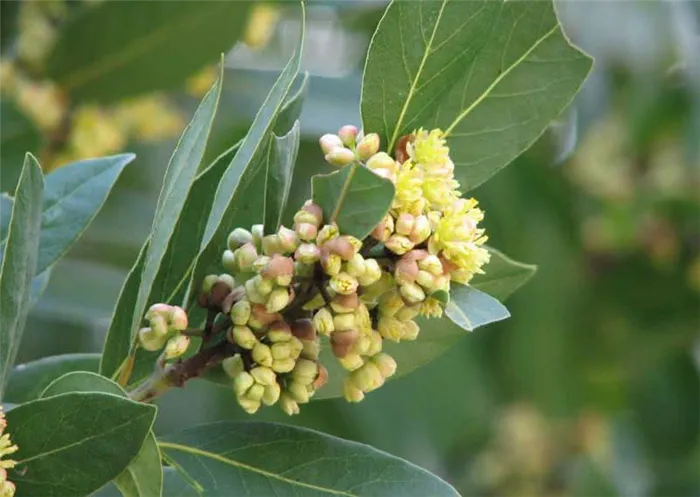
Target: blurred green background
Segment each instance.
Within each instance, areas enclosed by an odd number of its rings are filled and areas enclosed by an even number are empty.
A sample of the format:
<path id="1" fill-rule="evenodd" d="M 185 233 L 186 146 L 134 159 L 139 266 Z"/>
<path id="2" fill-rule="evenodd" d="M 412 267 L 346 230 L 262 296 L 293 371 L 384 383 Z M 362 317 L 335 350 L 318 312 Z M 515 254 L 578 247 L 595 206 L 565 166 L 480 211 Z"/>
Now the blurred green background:
<path id="1" fill-rule="evenodd" d="M 532 149 L 474 193 L 487 213 L 485 223 L 491 241 L 514 258 L 540 266 L 536 277 L 507 302 L 513 318 L 470 334 L 438 360 L 392 382 L 357 406 L 338 400 L 313 402 L 295 419 L 269 408 L 256 418 L 302 425 L 365 443 L 407 459 L 444 477 L 464 495 L 533 496 L 680 496 L 700 494 L 700 306 L 700 2 L 637 1 L 609 2 L 575 1 L 556 5 L 570 39 L 596 58 L 595 69 L 571 107 Z M 102 212 L 69 255 L 55 267 L 49 286 L 31 314 L 18 361 L 24 362 L 55 354 L 100 351 L 118 291 L 149 230 L 162 178 L 177 135 L 197 104 L 197 81 L 167 87 L 141 101 L 65 107 L 73 119 L 69 136 L 47 121 L 59 101 L 43 85 L 26 95 L 26 85 L 48 84 L 43 60 L 69 21 L 99 2 L 3 2 L 1 190 L 12 191 L 20 158 L 28 148 L 42 158 L 47 169 L 89 153 L 136 152 L 138 160 L 129 166 Z M 364 55 L 385 1 L 309 1 L 304 69 L 310 73 L 310 87 L 302 118 L 303 136 L 291 201 L 293 205 L 308 197 L 310 174 L 329 170 L 316 144 L 317 137 L 348 123 L 359 124 L 359 102 Z M 241 137 L 293 47 L 299 20 L 286 3 L 258 5 L 251 10 L 241 40 L 226 56 L 225 90 L 208 156 L 213 158 Z M 161 399 L 156 431 L 164 433 L 197 423 L 226 419 L 247 419 L 228 390 L 197 380 Z M 6 36 L 13 27 L 19 38 L 12 42 Z M 199 86 L 210 80 L 205 69 Z"/>

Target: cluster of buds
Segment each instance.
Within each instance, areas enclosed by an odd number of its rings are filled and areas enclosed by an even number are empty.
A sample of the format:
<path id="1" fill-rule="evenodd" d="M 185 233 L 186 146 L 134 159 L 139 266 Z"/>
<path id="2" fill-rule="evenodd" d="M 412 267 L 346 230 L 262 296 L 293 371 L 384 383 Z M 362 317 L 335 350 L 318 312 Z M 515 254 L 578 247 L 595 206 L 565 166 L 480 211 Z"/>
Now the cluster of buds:
<path id="1" fill-rule="evenodd" d="M 322 150 L 328 163 L 337 167 L 343 167 L 355 161 L 364 161 L 377 154 L 380 144 L 380 139 L 378 134 L 372 133 L 365 135 L 354 126 L 350 125 L 346 125 L 341 128 L 337 134 L 326 134 L 321 137 L 319 141 Z"/>
<path id="2" fill-rule="evenodd" d="M 16 465 L 15 461 L 5 457 L 17 452 L 18 448 L 15 444 L 13 444 L 8 433 L 4 433 L 7 424 L 4 412 L 2 406 L 0 406 L 0 497 L 13 497 L 16 489 L 15 485 L 11 482 L 7 480 L 7 469 L 11 469 Z"/>
<path id="3" fill-rule="evenodd" d="M 159 303 L 150 307 L 146 313 L 145 318 L 148 322 L 148 326 L 140 329 L 138 335 L 140 345 L 147 351 L 156 351 L 165 347 L 163 356 L 167 361 L 181 356 L 186 352 L 190 344 L 190 337 L 181 333 L 187 329 L 188 323 L 187 313 L 181 307 Z"/>

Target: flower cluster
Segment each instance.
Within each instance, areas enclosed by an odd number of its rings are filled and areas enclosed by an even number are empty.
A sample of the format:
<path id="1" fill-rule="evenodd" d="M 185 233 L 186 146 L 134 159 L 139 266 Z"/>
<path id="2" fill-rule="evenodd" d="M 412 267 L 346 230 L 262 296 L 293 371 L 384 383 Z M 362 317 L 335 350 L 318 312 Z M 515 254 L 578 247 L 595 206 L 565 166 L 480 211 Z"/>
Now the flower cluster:
<path id="1" fill-rule="evenodd" d="M 264 405 L 279 404 L 287 414 L 295 414 L 326 382 L 329 374 L 319 359 L 324 338 L 331 353 L 347 373 L 342 390 L 347 401 L 358 402 L 394 374 L 398 365 L 383 349 L 384 341 L 416 340 L 420 332 L 417 316 L 440 317 L 448 297 L 451 279 L 465 284 L 488 260 L 483 230 L 477 226 L 483 215 L 473 199 L 462 199 L 453 172 L 454 168 L 441 131 L 419 131 L 401 140 L 395 158 L 379 150 L 380 140 L 377 134 L 362 135 L 354 126 L 345 126 L 335 135 L 324 135 L 319 142 L 328 162 L 340 168 L 351 163 L 368 168 L 396 185 L 392 208 L 365 241 L 343 233 L 319 206 L 309 201 L 295 214 L 292 228 L 281 226 L 273 233 L 265 233 L 262 225 L 255 225 L 249 230 L 237 227 L 229 235 L 221 260 L 225 273 L 204 278 L 198 304 L 209 310 L 207 333 L 219 332 L 226 337 L 222 365 L 231 380 L 240 406 L 251 414 Z M 146 316 L 150 323 L 141 344 L 151 349 L 174 343 L 173 328 L 182 309 L 156 304 Z"/>
<path id="2" fill-rule="evenodd" d="M 9 434 L 4 432 L 7 425 L 5 415 L 1 405 L 0 408 L 0 497 L 12 497 L 15 493 L 15 485 L 11 482 L 7 480 L 7 469 L 11 469 L 15 466 L 16 462 L 5 457 L 15 453 L 18 449 L 18 447 L 12 443 Z"/>
<path id="3" fill-rule="evenodd" d="M 139 329 L 139 341 L 144 350 L 155 351 L 162 349 L 165 345 L 164 356 L 166 360 L 173 359 L 184 354 L 190 345 L 190 337 L 180 333 L 186 330 L 188 323 L 188 318 L 186 313 L 182 308 L 165 304 L 155 304 L 148 309 L 145 316 L 150 326 Z"/>

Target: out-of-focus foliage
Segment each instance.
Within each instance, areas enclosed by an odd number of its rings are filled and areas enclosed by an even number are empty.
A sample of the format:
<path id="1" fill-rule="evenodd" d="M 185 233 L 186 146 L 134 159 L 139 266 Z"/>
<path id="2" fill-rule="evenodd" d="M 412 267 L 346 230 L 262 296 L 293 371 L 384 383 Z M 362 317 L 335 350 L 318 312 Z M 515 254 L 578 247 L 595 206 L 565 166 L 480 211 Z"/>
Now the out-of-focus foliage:
<path id="1" fill-rule="evenodd" d="M 597 59 L 593 73 L 573 105 L 529 153 L 475 192 L 486 213 L 485 223 L 495 245 L 508 248 L 509 255 L 540 266 L 530 285 L 507 301 L 514 319 L 471 334 L 434 362 L 393 383 L 355 407 L 333 400 L 312 403 L 293 422 L 372 445 L 417 463 L 441 475 L 465 495 L 694 495 L 700 493 L 700 384 L 698 372 L 698 299 L 700 291 L 700 35 L 700 12 L 695 2 L 561 2 L 557 7 L 569 37 Z M 100 351 L 119 289 L 149 230 L 160 183 L 173 144 L 160 141 L 176 135 L 195 105 L 184 88 L 200 92 L 212 83 L 211 70 L 183 85 L 183 90 L 140 96 L 135 101 L 74 107 L 65 103 L 34 60 L 43 44 L 50 46 L 67 19 L 93 3 L 22 2 L 17 25 L 21 33 L 17 44 L 2 51 L 2 191 L 11 191 L 18 176 L 17 149 L 29 148 L 53 168 L 65 160 L 124 150 L 127 141 L 140 158 L 123 176 L 101 214 L 69 256 L 55 267 L 49 287 L 30 317 L 19 361 L 65 352 Z M 308 197 L 310 174 L 329 171 L 317 149 L 316 136 L 351 121 L 359 122 L 359 92 L 364 54 L 385 2 L 312 2 L 308 7 L 306 51 L 302 67 L 312 74 L 302 120 L 299 160 L 288 204 L 294 206 Z M 298 28 L 283 3 L 254 11 L 244 32 L 249 45 L 238 44 L 227 54 L 225 86 L 208 156 L 212 160 L 245 132 L 276 74 L 291 53 Z M 243 418 L 230 391 L 205 382 L 193 382 L 187 389 L 164 396 L 155 433 L 162 434 L 204 422 Z M 276 413 L 263 413 L 262 420 L 282 420 Z"/>

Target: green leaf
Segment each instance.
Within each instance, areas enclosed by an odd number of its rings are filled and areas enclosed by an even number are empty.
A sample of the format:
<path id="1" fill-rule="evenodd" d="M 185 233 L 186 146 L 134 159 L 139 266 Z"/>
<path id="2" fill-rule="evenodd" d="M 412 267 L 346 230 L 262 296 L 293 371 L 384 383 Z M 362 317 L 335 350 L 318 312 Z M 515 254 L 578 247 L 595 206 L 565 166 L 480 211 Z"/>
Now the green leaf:
<path id="1" fill-rule="evenodd" d="M 13 197 L 10 196 L 4 193 L 0 193 L 0 240 L 4 240 L 7 234 L 9 228 L 14 201 Z"/>
<path id="2" fill-rule="evenodd" d="M 337 223 L 341 233 L 354 236 L 363 240 L 379 223 L 389 210 L 393 199 L 395 190 L 391 181 L 378 176 L 362 165 L 355 163 L 332 173 L 323 175 L 316 175 L 312 177 L 312 200 L 322 208 L 326 219 Z"/>
<path id="3" fill-rule="evenodd" d="M 280 225 L 291 187 L 293 173 L 299 146 L 300 132 L 300 124 L 297 120 L 287 134 L 280 137 L 273 134 L 268 147 L 266 162 L 267 167 L 266 178 L 266 183 L 264 191 L 264 227 L 267 234 L 276 233 Z"/>
<path id="4" fill-rule="evenodd" d="M 220 98 L 223 74 L 223 69 L 219 78 L 204 98 L 182 135 L 171 157 L 165 176 L 151 230 L 150 238 L 137 298 L 132 313 L 131 333 L 133 333 L 143 318 L 147 305 L 157 302 L 149 299 L 155 281 L 162 266 L 169 271 L 169 261 L 163 259 L 173 241 L 173 235 L 178 226 L 178 220 L 185 206 L 187 197 L 200 164 L 203 157 Z M 173 290 L 165 288 L 166 292 Z"/>
<path id="5" fill-rule="evenodd" d="M 41 132 L 37 127 L 17 106 L 12 100 L 4 98 L 0 101 L 0 128 L 2 132 L 0 139 L 0 161 L 2 165 L 2 174 L 0 178 L 0 190 L 6 192 L 14 192 L 24 161 L 25 154 L 29 152 L 39 155 L 43 142 Z M 3 13 L 2 19 L 4 23 L 4 12 L 7 5 L 22 5 L 18 2 L 1 2 Z"/>
<path id="6" fill-rule="evenodd" d="M 20 8 L 22 4 L 18 2 L 0 2 L 0 48 L 3 54 L 12 48 L 14 44 L 14 38 L 16 37 L 19 14 Z"/>
<path id="7" fill-rule="evenodd" d="M 115 478 L 114 482 L 125 497 L 147 497 L 160 496 L 162 491 L 163 477 L 160 453 L 153 432 L 150 431 L 136 457 L 131 461 L 126 469 Z M 97 391 L 126 397 L 126 392 L 116 383 L 102 376 L 91 372 L 78 371 L 68 373 L 51 383 L 44 391 L 41 396 L 43 398 L 73 392 L 92 392 Z"/>
<path id="8" fill-rule="evenodd" d="M 12 456 L 19 464 L 9 472 L 9 480 L 16 483 L 18 497 L 37 495 L 63 497 L 67 495 L 88 495 L 119 475 L 139 452 L 151 428 L 156 412 L 156 407 L 131 401 L 116 395 L 94 392 L 87 393 L 77 392 L 59 395 L 22 404 L 7 414 L 7 422 L 12 431 L 12 439 L 19 447 L 19 451 Z"/>
<path id="9" fill-rule="evenodd" d="M 568 106 L 591 68 L 592 60 L 568 42 L 561 29 L 550 1 L 531 2 L 442 0 L 422 2 L 393 1 L 387 9 L 372 40 L 364 72 L 361 107 L 364 130 L 378 132 L 391 151 L 399 138 L 421 127 L 428 129 L 439 127 L 446 132 L 457 179 L 466 190 L 476 187 L 528 148 L 554 119 Z"/>
<path id="10" fill-rule="evenodd" d="M 488 247 L 491 257 L 489 263 L 483 267 L 485 274 L 476 274 L 469 285 L 488 294 L 502 301 L 503 301 L 533 277 L 537 270 L 536 266 L 515 261 L 496 249 Z"/>
<path id="11" fill-rule="evenodd" d="M 419 497 L 457 496 L 455 489 L 438 477 L 408 462 L 370 447 L 305 429 L 277 424 L 252 422 L 248 423 L 222 422 L 200 426 L 183 431 L 160 442 L 161 450 L 202 487 L 204 496 L 223 495 L 358 495 Z"/>
<path id="12" fill-rule="evenodd" d="M 41 209 L 44 185 L 41 169 L 37 161 L 31 154 L 27 154 L 17 188 L 17 195 L 14 201 L 6 243 L 4 243 L 2 265 L 0 269 L 0 340 L 0 399 L 18 351 L 28 312 L 31 298 L 31 286 L 37 265 L 41 218 Z"/>
<path id="13" fill-rule="evenodd" d="M 97 100 L 104 102 L 112 102 L 153 90 L 174 88 L 194 72 L 208 64 L 215 63 L 222 53 L 227 52 L 237 41 L 246 22 L 250 2 L 204 2 L 194 1 L 134 3 L 128 2 L 107 1 L 84 9 L 64 26 L 48 61 L 48 75 L 70 94 L 73 101 Z"/>
<path id="14" fill-rule="evenodd" d="M 137 300 L 139 287 L 149 241 L 147 240 L 142 247 L 137 259 L 127 276 L 116 302 L 105 341 L 99 372 L 105 376 L 114 378 L 128 355 L 132 345 L 132 337 L 131 330 L 133 315 L 133 310 Z"/>
<path id="15" fill-rule="evenodd" d="M 309 79 L 309 73 L 305 71 L 297 76 L 290 90 L 286 100 L 276 120 L 273 130 L 276 135 L 281 136 L 288 133 L 293 127 L 301 114 L 306 97 L 308 93 Z"/>
<path id="16" fill-rule="evenodd" d="M 497 300 L 489 295 L 467 285 L 461 285 L 453 282 L 451 285 L 450 296 L 450 301 L 445 310 L 445 314 L 449 318 L 456 324 L 465 330 L 472 331 L 478 327 L 494 322 L 506 319 L 511 316 L 507 309 Z"/>
<path id="17" fill-rule="evenodd" d="M 21 403 L 36 399 L 51 382 L 67 373 L 74 371 L 88 371 L 97 372 L 101 355 L 94 353 L 86 353 L 84 354 L 67 354 L 48 357 L 16 366 L 11 373 L 5 394 L 4 400 L 16 403 Z"/>

